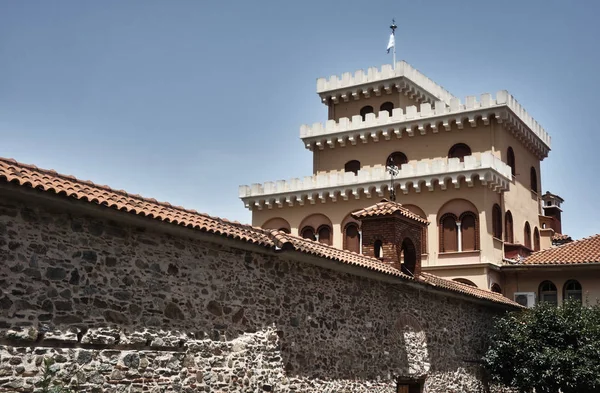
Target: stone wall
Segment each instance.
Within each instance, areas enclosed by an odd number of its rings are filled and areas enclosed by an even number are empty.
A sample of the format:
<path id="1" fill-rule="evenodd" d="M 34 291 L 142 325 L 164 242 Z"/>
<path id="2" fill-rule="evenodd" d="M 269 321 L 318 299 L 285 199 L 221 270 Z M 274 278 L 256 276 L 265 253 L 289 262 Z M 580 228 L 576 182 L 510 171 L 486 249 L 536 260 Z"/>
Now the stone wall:
<path id="1" fill-rule="evenodd" d="M 277 252 L 188 230 L 142 218 L 57 197 L 43 202 L 41 197 L 16 198 L 2 190 L 0 206 L 0 391 L 34 391 L 34 384 L 40 380 L 44 358 L 52 358 L 56 379 L 86 392 L 261 392 L 267 384 L 275 392 L 396 392 L 396 377 L 426 378 L 425 392 L 484 392 L 477 360 L 481 353 L 492 316 L 501 311 L 493 306 L 444 295 L 404 281 L 387 282 L 320 267 L 301 259 L 308 257 L 292 252 Z"/>

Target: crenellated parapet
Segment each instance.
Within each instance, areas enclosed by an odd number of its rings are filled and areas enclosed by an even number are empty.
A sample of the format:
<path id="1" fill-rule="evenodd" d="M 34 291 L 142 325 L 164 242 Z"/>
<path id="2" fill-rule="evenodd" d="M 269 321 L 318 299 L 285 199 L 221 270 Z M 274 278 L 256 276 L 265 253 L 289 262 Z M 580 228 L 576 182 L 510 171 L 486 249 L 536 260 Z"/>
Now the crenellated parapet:
<path id="1" fill-rule="evenodd" d="M 343 73 L 341 77 L 335 75 L 328 78 L 318 78 L 317 83 L 317 92 L 325 103 L 331 99 L 335 103 L 342 101 L 357 100 L 363 97 L 368 98 L 372 95 L 390 94 L 394 92 L 400 92 L 420 102 L 427 102 L 432 103 L 439 100 L 449 104 L 451 99 L 455 98 L 452 94 L 410 65 L 404 61 L 396 62 L 395 70 L 390 64 L 384 65 L 379 69 L 375 67 L 371 67 L 366 70 L 357 70 L 353 74 L 349 72 Z"/>
<path id="2" fill-rule="evenodd" d="M 451 98 L 448 104 L 438 99 L 433 106 L 428 102 L 420 104 L 419 108 L 412 106 L 406 107 L 406 112 L 401 108 L 394 108 L 391 116 L 385 111 L 367 114 L 364 120 L 359 114 L 350 118 L 341 118 L 337 121 L 329 120 L 325 124 L 301 125 L 300 136 L 308 150 L 330 148 L 343 147 L 348 143 L 354 145 L 359 141 L 362 143 L 377 142 L 381 139 L 389 140 L 393 136 L 400 138 L 404 135 L 411 137 L 417 134 L 424 135 L 428 132 L 436 133 L 440 130 L 450 131 L 453 125 L 462 130 L 465 125 L 476 128 L 478 121 L 487 125 L 493 117 L 528 148 L 541 159 L 546 158 L 550 149 L 551 138 L 543 128 L 505 89 L 496 93 L 495 97 L 490 94 L 483 94 L 478 98 L 474 96 L 467 96 L 464 103 L 456 98 Z"/>
<path id="3" fill-rule="evenodd" d="M 371 198 L 374 194 L 382 198 L 389 187 L 390 177 L 384 166 L 378 165 L 370 167 L 363 167 L 356 175 L 352 172 L 334 171 L 307 176 L 302 179 L 295 178 L 288 181 L 282 180 L 261 184 L 243 185 L 239 187 L 239 196 L 249 209 L 258 209 L 299 205 L 314 204 L 318 198 L 323 202 L 342 200 L 348 200 L 351 196 L 356 199 Z M 472 187 L 476 180 L 500 193 L 507 190 L 512 177 L 510 167 L 490 152 L 485 152 L 478 155 L 466 156 L 463 163 L 457 158 L 424 160 L 413 163 L 403 164 L 394 180 L 395 188 L 407 195 L 411 189 L 418 193 L 425 188 L 431 192 L 437 188 L 445 190 L 449 185 L 459 189 L 462 184 Z"/>

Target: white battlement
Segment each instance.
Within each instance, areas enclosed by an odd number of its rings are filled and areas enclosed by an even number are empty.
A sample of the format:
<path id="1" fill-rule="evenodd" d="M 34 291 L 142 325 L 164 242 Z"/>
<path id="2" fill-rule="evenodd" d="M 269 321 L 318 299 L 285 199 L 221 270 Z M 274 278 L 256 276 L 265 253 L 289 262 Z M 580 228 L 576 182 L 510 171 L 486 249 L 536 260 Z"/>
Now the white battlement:
<path id="1" fill-rule="evenodd" d="M 328 78 L 317 78 L 317 93 L 322 96 L 326 93 L 355 87 L 360 85 L 371 84 L 377 82 L 382 82 L 391 79 L 405 77 L 436 98 L 444 102 L 448 103 L 454 96 L 445 89 L 404 61 L 400 61 L 396 63 L 396 69 L 394 70 L 391 64 L 382 65 L 381 69 L 374 67 L 368 68 L 366 72 L 363 69 L 355 71 L 353 75 L 349 72 L 343 73 L 341 77 L 334 75 Z"/>
<path id="2" fill-rule="evenodd" d="M 371 113 L 367 114 L 364 121 L 360 115 L 356 115 L 351 118 L 340 118 L 339 121 L 329 120 L 324 124 L 302 125 L 300 129 L 300 136 L 308 147 L 312 149 L 313 142 L 322 144 L 317 146 L 321 149 L 324 144 L 319 141 L 320 137 L 326 137 L 346 133 L 351 144 L 355 144 L 357 138 L 352 131 L 364 131 L 357 136 L 365 142 L 369 136 L 377 141 L 380 133 L 387 140 L 393 133 L 399 138 L 404 127 L 411 137 L 415 124 L 423 134 L 428 125 L 435 133 L 440 125 L 450 131 L 453 120 L 461 129 L 463 120 L 467 119 L 472 127 L 476 126 L 477 117 L 481 118 L 484 124 L 488 124 L 490 114 L 496 115 L 499 120 L 508 120 L 508 113 L 497 113 L 489 110 L 508 108 L 513 113 L 522 125 L 526 126 L 528 130 L 517 126 L 518 131 L 535 135 L 539 142 L 532 141 L 533 147 L 540 142 L 544 145 L 540 152 L 540 156 L 546 156 L 551 144 L 551 138 L 539 123 L 525 111 L 515 98 L 506 91 L 502 90 L 496 93 L 495 97 L 490 94 L 483 94 L 478 98 L 474 96 L 468 96 L 463 104 L 458 98 L 452 98 L 447 105 L 441 101 L 436 101 L 433 106 L 429 103 L 422 103 L 419 108 L 412 106 L 407 107 L 405 112 L 400 108 L 394 108 L 391 117 L 387 111 L 382 111 L 377 114 Z M 338 141 L 342 146 L 347 141 L 343 138 L 330 138 L 326 143 L 333 147 L 332 142 Z"/>
<path id="3" fill-rule="evenodd" d="M 328 198 L 334 202 L 340 197 L 346 201 L 352 194 L 357 200 L 364 194 L 368 199 L 375 193 L 382 197 L 389 186 L 390 176 L 383 165 L 362 167 L 356 175 L 352 172 L 334 171 L 307 176 L 302 179 L 295 178 L 288 181 L 282 180 L 261 184 L 243 185 L 239 187 L 239 196 L 249 208 L 256 207 L 260 209 L 265 206 L 271 209 L 275 203 L 281 208 L 284 203 L 292 206 L 296 204 L 302 205 L 307 201 L 313 205 L 317 198 L 325 202 Z M 463 163 L 457 158 L 426 160 L 402 165 L 394 181 L 396 186 L 406 194 L 411 186 L 416 192 L 420 192 L 423 185 L 432 192 L 437 184 L 443 191 L 450 181 L 458 189 L 462 178 L 470 188 L 477 177 L 483 185 L 488 185 L 499 192 L 507 190 L 512 176 L 510 167 L 490 152 L 485 152 L 478 155 L 466 156 Z"/>

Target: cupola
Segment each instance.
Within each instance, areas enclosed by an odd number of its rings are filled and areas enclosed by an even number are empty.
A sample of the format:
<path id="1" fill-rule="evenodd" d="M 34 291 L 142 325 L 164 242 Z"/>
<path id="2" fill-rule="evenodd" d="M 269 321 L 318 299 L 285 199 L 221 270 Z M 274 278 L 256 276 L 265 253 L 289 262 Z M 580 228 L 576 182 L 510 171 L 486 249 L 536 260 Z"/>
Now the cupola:
<path id="1" fill-rule="evenodd" d="M 415 276 L 419 275 L 421 271 L 421 253 L 423 229 L 428 225 L 428 221 L 405 208 L 399 203 L 385 200 L 364 209 L 351 213 L 354 218 L 361 221 L 363 254 L 376 257 L 385 263 L 389 264 L 407 274 Z"/>
<path id="2" fill-rule="evenodd" d="M 561 205 L 564 201 L 560 196 L 551 193 L 547 191 L 546 193 L 542 195 L 542 199 L 544 215 L 552 218 L 552 228 L 555 232 L 560 234 L 562 233 L 561 214 L 562 212 Z"/>

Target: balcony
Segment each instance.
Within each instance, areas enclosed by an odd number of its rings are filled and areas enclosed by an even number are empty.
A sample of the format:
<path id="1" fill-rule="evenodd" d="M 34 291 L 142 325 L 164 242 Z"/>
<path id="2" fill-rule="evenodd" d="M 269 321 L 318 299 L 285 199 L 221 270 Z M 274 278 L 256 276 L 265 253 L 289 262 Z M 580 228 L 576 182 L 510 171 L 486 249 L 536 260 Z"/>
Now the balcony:
<path id="1" fill-rule="evenodd" d="M 378 165 L 371 167 L 364 167 L 355 174 L 351 172 L 333 171 L 305 177 L 301 179 L 296 178 L 288 181 L 281 180 L 262 184 L 243 185 L 239 187 L 239 196 L 248 209 L 258 209 L 298 205 L 315 204 L 317 199 L 323 202 L 335 202 L 339 199 L 348 200 L 352 195 L 355 199 L 370 198 L 374 195 L 382 197 L 389 187 L 390 177 L 384 166 Z M 424 190 L 433 191 L 437 188 L 443 190 L 450 186 L 457 188 L 464 184 L 472 188 L 476 180 L 500 193 L 508 189 L 511 178 L 511 168 L 490 152 L 485 152 L 478 155 L 466 156 L 463 163 L 458 158 L 426 160 L 402 165 L 398 175 L 394 182 L 397 189 L 405 194 L 412 190 L 418 193 Z"/>
<path id="2" fill-rule="evenodd" d="M 387 111 L 382 111 L 377 115 L 369 113 L 364 120 L 359 114 L 350 118 L 342 118 L 338 121 L 330 120 L 324 124 L 316 123 L 311 126 L 303 125 L 300 130 L 300 136 L 308 150 L 341 147 L 351 144 L 377 142 L 381 139 L 401 138 L 405 135 L 412 137 L 418 134 L 423 135 L 429 132 L 436 133 L 442 130 L 450 131 L 453 125 L 460 130 L 466 125 L 476 127 L 478 123 L 487 125 L 493 117 L 535 154 L 541 159 L 546 157 L 550 149 L 551 138 L 546 132 L 507 91 L 499 91 L 494 98 L 491 94 L 483 94 L 478 99 L 474 96 L 467 97 L 464 104 L 457 98 L 452 98 L 449 105 L 437 100 L 432 108 L 431 103 L 422 103 L 419 107 L 407 106 L 405 114 L 402 108 L 394 108 L 391 117 Z"/>

